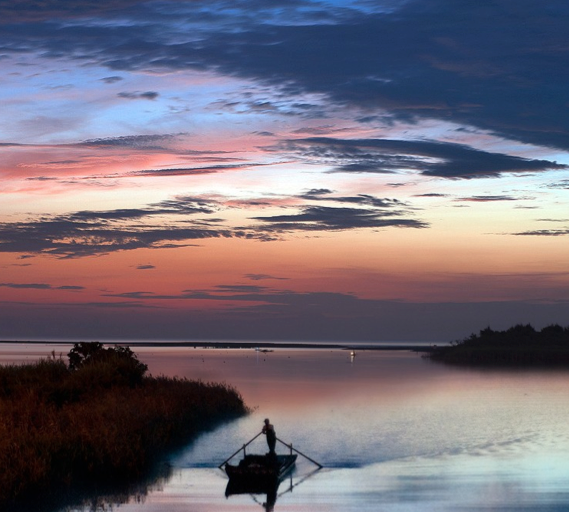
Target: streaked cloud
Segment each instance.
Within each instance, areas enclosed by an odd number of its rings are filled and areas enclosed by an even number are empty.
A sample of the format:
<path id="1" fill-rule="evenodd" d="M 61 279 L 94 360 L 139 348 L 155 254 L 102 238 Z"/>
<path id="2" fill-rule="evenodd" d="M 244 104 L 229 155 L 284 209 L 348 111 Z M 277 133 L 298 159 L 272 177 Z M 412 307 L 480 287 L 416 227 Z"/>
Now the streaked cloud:
<path id="1" fill-rule="evenodd" d="M 415 172 L 428 176 L 455 179 L 459 178 L 498 177 L 505 173 L 538 172 L 552 170 L 567 169 L 566 165 L 546 160 L 530 159 L 498 153 L 487 152 L 461 144 L 433 141 L 378 139 L 341 139 L 317 137 L 304 139 L 290 140 L 281 144 L 275 150 L 287 151 L 314 164 L 332 166 L 329 172 L 360 173 L 392 173 Z"/>
<path id="2" fill-rule="evenodd" d="M 280 231 L 298 230 L 307 231 L 332 231 L 362 228 L 403 227 L 420 228 L 428 227 L 427 223 L 411 218 L 404 218 L 400 212 L 394 212 L 377 209 L 308 206 L 302 208 L 300 213 L 254 217 L 254 219 L 264 222 L 271 230 Z"/>
<path id="3" fill-rule="evenodd" d="M 484 195 L 482 196 L 473 196 L 469 197 L 457 198 L 456 201 L 475 202 L 492 202 L 513 201 L 518 201 L 524 198 L 519 198 L 511 196 L 505 195 Z"/>
<path id="4" fill-rule="evenodd" d="M 54 286 L 50 284 L 42 283 L 0 283 L 0 287 L 3 287 L 15 289 L 21 289 L 44 290 L 54 290 L 77 291 L 83 290 L 86 288 L 82 286 L 72 285 Z"/>
<path id="5" fill-rule="evenodd" d="M 161 249 L 182 247 L 199 240 L 215 238 L 239 238 L 269 241 L 278 239 L 287 232 L 302 231 L 339 231 L 370 228 L 399 227 L 423 228 L 429 226 L 424 222 L 414 219 L 408 211 L 391 209 L 392 203 L 378 200 L 370 196 L 347 198 L 348 202 L 361 202 L 366 207 L 358 208 L 311 206 L 296 205 L 297 213 L 289 213 L 289 206 L 283 207 L 287 214 L 249 217 L 254 222 L 248 225 L 235 227 L 218 216 L 226 208 L 223 201 L 182 196 L 171 199 L 151 204 L 144 208 L 126 208 L 100 211 L 94 210 L 82 210 L 63 215 L 43 216 L 23 222 L 0 223 L 0 252 L 7 252 L 50 255 L 59 258 L 73 258 L 105 254 L 120 251 L 143 249 Z M 332 200 L 344 202 L 346 198 L 336 198 Z M 159 219 L 171 219 L 164 224 Z"/>
<path id="6" fill-rule="evenodd" d="M 244 277 L 251 280 L 255 281 L 270 280 L 288 280 L 289 278 L 282 277 L 278 277 L 267 274 L 245 274 Z"/>
<path id="7" fill-rule="evenodd" d="M 159 97 L 159 93 L 152 91 L 147 91 L 145 92 L 122 92 L 117 94 L 117 96 L 124 99 L 135 100 L 140 100 L 138 99 L 147 100 L 154 100 Z"/>
<path id="8" fill-rule="evenodd" d="M 553 229 L 547 230 L 549 229 L 537 230 L 530 230 L 521 232 L 513 233 L 513 235 L 520 236 L 538 236 L 553 237 L 564 236 L 569 235 L 569 228 L 567 229 Z"/>

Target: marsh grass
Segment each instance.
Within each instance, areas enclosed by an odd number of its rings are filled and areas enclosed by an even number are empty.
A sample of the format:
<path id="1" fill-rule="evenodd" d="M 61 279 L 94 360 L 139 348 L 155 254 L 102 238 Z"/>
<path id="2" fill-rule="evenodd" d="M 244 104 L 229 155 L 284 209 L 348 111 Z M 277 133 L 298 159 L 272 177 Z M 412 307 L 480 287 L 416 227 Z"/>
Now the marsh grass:
<path id="1" fill-rule="evenodd" d="M 136 382 L 119 372 L 112 361 L 100 361 L 72 370 L 62 360 L 53 358 L 32 364 L 0 367 L 0 510 L 22 510 L 25 504 L 49 500 L 75 487 L 91 487 L 131 481 L 144 477 L 164 453 L 190 440 L 198 433 L 223 420 L 244 415 L 247 411 L 240 394 L 228 385 L 161 377 L 142 377 Z"/>

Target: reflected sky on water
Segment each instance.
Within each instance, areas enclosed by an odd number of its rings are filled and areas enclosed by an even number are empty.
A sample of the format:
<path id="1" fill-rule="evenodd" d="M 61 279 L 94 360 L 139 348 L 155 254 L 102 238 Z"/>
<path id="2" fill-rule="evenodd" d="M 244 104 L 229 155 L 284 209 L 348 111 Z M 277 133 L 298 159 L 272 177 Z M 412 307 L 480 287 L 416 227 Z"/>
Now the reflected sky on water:
<path id="1" fill-rule="evenodd" d="M 507 370 L 478 370 L 442 366 L 423 359 L 417 353 L 401 351 L 361 351 L 352 359 L 348 350 L 281 350 L 265 353 L 252 350 L 157 348 L 135 349 L 141 360 L 148 364 L 151 373 L 213 381 L 223 381 L 239 389 L 253 414 L 201 435 L 197 440 L 171 458 L 172 478 L 118 508 L 125 512 L 194 512 L 263 510 L 263 496 L 242 495 L 225 497 L 226 476 L 216 467 L 260 430 L 265 416 L 276 426 L 277 436 L 326 466 L 311 476 L 314 466 L 300 457 L 291 481 L 282 481 L 274 511 L 460 511 L 569 511 L 569 371 Z M 249 449 L 263 454 L 267 447 L 262 436 Z M 279 444 L 276 449 L 286 453 L 287 448 Z"/>

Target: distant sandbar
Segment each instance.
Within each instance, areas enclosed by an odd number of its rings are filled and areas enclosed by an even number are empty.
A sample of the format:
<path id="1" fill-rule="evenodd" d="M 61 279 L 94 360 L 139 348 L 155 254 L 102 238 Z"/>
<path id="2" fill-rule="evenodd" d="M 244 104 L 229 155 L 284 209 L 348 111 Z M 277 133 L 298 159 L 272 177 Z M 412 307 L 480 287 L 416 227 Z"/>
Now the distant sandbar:
<path id="1" fill-rule="evenodd" d="M 427 344 L 411 343 L 375 343 L 369 342 L 365 343 L 330 343 L 308 342 L 280 342 L 252 341 L 205 341 L 101 341 L 106 345 L 114 345 L 134 347 L 163 347 L 229 349 L 260 349 L 264 350 L 283 349 L 325 349 L 348 350 L 394 350 L 428 352 L 432 350 L 432 346 Z M 30 344 L 53 345 L 73 345 L 77 341 L 35 340 L 0 340 L 0 344 Z"/>

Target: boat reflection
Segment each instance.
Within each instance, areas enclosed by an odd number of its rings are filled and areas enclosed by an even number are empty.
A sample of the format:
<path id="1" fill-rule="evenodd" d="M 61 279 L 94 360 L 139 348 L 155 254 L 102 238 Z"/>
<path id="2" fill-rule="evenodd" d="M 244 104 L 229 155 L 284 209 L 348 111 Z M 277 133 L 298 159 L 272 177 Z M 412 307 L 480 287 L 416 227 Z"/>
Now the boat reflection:
<path id="1" fill-rule="evenodd" d="M 311 472 L 302 476 L 295 481 L 292 473 L 285 479 L 276 480 L 272 482 L 265 483 L 261 482 L 229 480 L 225 492 L 226 499 L 234 495 L 240 495 L 249 494 L 251 499 L 263 507 L 265 511 L 270 512 L 274 511 L 275 504 L 278 498 L 289 492 L 302 483 L 316 474 L 322 468 L 317 468 Z M 279 491 L 279 487 L 286 481 L 286 489 Z"/>
<path id="2" fill-rule="evenodd" d="M 228 498 L 233 495 L 238 495 L 247 494 L 251 495 L 252 499 L 263 506 L 266 511 L 273 511 L 277 498 L 277 494 L 281 481 L 277 480 L 274 482 L 268 483 L 240 482 L 230 479 L 225 490 L 225 496 Z M 264 501 L 260 502 L 257 496 L 265 495 Z"/>

